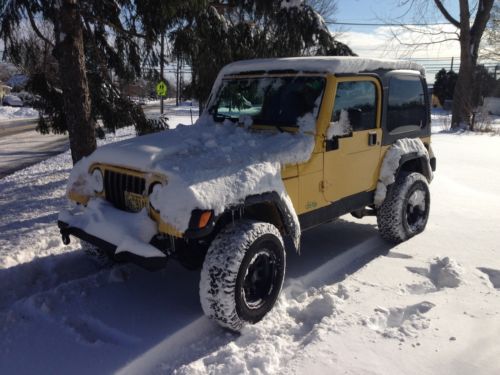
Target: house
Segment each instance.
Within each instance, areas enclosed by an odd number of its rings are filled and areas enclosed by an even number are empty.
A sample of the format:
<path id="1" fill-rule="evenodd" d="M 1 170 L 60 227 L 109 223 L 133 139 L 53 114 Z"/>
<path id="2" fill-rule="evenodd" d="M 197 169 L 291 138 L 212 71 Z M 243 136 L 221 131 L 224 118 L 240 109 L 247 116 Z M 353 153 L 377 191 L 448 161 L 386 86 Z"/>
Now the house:
<path id="1" fill-rule="evenodd" d="M 10 94 L 10 93 L 12 89 L 11 87 L 7 85 L 0 81 L 0 104 L 4 97 L 4 96 Z"/>

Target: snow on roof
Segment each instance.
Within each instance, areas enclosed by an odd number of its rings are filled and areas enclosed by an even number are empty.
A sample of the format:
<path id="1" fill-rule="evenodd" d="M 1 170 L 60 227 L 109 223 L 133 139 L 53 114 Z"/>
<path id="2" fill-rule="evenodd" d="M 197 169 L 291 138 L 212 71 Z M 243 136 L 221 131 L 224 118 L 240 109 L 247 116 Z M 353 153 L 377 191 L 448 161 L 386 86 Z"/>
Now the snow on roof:
<path id="1" fill-rule="evenodd" d="M 298 57 L 248 60 L 234 62 L 225 66 L 220 73 L 220 77 L 226 75 L 239 73 L 249 71 L 263 71 L 288 70 L 329 73 L 337 74 L 366 72 L 378 70 L 405 70 L 418 71 L 425 76 L 425 69 L 420 65 L 411 61 L 367 58 L 340 56 L 323 56 L 321 57 Z"/>

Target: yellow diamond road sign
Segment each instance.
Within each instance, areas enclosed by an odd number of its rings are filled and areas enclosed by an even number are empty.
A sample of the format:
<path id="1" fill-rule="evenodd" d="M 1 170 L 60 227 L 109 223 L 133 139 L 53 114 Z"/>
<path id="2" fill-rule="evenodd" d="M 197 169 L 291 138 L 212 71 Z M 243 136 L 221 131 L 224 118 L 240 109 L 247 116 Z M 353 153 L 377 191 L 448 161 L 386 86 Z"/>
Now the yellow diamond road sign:
<path id="1" fill-rule="evenodd" d="M 156 85 L 156 91 L 158 96 L 160 96 L 165 97 L 167 94 L 167 86 L 165 82 L 161 81 Z"/>

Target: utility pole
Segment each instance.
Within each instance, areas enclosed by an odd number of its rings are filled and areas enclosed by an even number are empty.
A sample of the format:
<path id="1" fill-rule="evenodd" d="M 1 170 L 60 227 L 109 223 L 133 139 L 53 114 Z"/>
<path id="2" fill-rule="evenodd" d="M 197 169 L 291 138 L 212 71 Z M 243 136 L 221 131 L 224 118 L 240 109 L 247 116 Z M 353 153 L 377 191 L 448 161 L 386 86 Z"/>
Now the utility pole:
<path id="1" fill-rule="evenodd" d="M 184 66 L 183 65 L 183 61 L 181 57 L 180 60 L 180 71 L 179 69 L 180 75 L 179 93 L 179 102 L 183 103 L 182 102 L 183 98 L 182 97 L 182 93 L 184 84 L 183 71 Z"/>
<path id="2" fill-rule="evenodd" d="M 454 61 L 454 57 L 452 57 L 451 62 L 450 72 L 451 71 L 453 71 Z"/>
<path id="3" fill-rule="evenodd" d="M 179 106 L 180 90 L 180 84 L 179 80 L 180 76 L 180 60 L 178 55 L 177 58 L 177 63 L 176 82 L 176 106 Z"/>
<path id="4" fill-rule="evenodd" d="M 164 81 L 164 35 L 162 32 L 161 36 L 161 40 L 160 63 L 160 79 L 163 83 Z M 164 112 L 164 99 L 163 95 L 161 96 L 160 97 L 160 113 L 163 114 Z"/>

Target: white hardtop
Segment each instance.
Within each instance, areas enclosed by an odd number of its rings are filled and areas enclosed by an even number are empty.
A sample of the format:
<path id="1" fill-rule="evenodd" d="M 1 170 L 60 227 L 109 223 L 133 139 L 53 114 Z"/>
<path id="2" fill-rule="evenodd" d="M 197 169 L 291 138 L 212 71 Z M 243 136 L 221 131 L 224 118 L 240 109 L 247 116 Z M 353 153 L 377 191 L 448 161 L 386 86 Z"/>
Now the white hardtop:
<path id="1" fill-rule="evenodd" d="M 234 62 L 225 66 L 219 74 L 219 78 L 225 76 L 244 72 L 261 71 L 269 71 L 290 70 L 308 72 L 340 74 L 368 72 L 379 70 L 406 70 L 419 72 L 425 77 L 425 69 L 419 64 L 410 61 L 368 58 L 345 56 L 323 56 L 319 57 L 296 57 L 246 60 Z"/>

